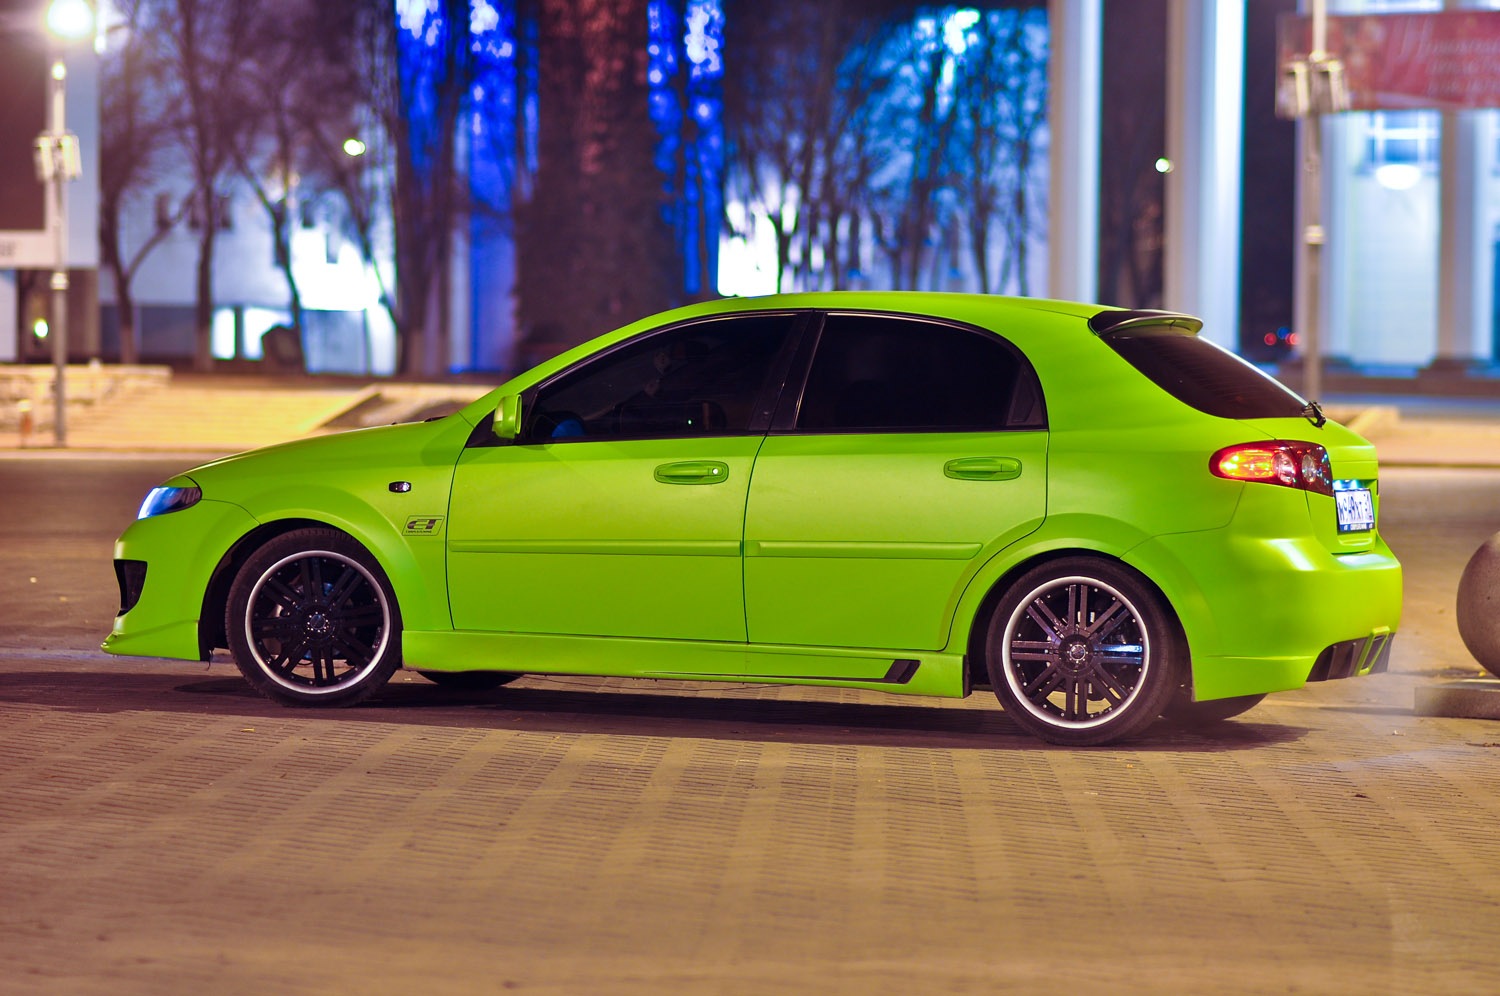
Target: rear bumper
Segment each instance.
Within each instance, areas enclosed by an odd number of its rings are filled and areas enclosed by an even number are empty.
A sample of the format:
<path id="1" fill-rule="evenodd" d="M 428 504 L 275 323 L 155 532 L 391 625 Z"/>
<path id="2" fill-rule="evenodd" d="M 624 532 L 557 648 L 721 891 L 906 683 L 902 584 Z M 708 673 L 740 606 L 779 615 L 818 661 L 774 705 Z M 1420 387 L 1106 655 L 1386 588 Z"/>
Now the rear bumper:
<path id="1" fill-rule="evenodd" d="M 1362 553 L 1334 554 L 1314 538 L 1269 538 L 1244 535 L 1232 526 L 1222 530 L 1157 537 L 1125 558 L 1159 583 L 1181 621 L 1191 653 L 1194 699 L 1206 700 L 1300 688 L 1305 682 L 1378 673 L 1388 667 L 1391 638 L 1400 624 L 1402 579 L 1400 564 L 1383 541 Z"/>
<path id="2" fill-rule="evenodd" d="M 1386 672 L 1389 667 L 1390 653 L 1394 638 L 1393 632 L 1376 633 L 1363 640 L 1342 641 L 1325 649 L 1319 656 L 1307 678 L 1308 682 L 1333 680 Z"/>

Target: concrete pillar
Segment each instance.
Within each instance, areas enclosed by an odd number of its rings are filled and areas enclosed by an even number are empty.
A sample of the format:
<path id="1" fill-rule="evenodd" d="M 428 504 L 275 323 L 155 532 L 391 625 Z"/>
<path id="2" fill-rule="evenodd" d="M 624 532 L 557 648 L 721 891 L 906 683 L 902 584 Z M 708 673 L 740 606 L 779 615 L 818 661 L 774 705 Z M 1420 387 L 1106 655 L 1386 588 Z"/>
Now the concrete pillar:
<path id="1" fill-rule="evenodd" d="M 1164 307 L 1197 315 L 1204 320 L 1203 336 L 1232 349 L 1238 347 L 1240 259 L 1241 150 L 1245 15 L 1244 0 L 1170 0 L 1168 34 L 1167 152 L 1173 168 L 1166 178 L 1164 278 Z"/>
<path id="2" fill-rule="evenodd" d="M 18 355 L 18 345 L 19 306 L 17 280 L 17 273 L 13 270 L 0 270 L 0 363 L 16 362 Z"/>
<path id="3" fill-rule="evenodd" d="M 1492 358 L 1493 259 L 1493 222 L 1486 195 L 1492 166 L 1495 136 L 1492 125 L 1493 111 L 1445 111 L 1442 116 L 1440 156 L 1440 215 L 1436 357 L 1428 370 L 1436 375 L 1461 373 L 1478 364 L 1487 364 Z M 1485 2 L 1445 0 L 1444 9 L 1492 6 Z"/>
<path id="4" fill-rule="evenodd" d="M 1050 172 L 1048 293 L 1051 297 L 1092 302 L 1097 300 L 1100 127 L 1102 63 L 1102 0 L 1048 0 L 1051 46 L 1048 72 L 1049 166 Z"/>

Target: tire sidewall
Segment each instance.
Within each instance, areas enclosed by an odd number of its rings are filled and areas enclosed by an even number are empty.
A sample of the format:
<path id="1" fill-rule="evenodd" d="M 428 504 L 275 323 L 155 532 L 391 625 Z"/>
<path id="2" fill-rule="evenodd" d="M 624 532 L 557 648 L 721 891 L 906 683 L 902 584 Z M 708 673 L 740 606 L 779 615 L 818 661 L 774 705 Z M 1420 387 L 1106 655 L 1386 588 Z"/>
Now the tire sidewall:
<path id="1" fill-rule="evenodd" d="M 306 528 L 292 531 L 269 540 L 247 558 L 235 575 L 227 600 L 225 626 L 226 642 L 239 670 L 254 688 L 267 697 L 285 704 L 301 706 L 343 706 L 361 701 L 382 687 L 400 665 L 400 610 L 388 577 L 373 556 L 355 539 L 335 529 Z M 266 671 L 250 643 L 247 618 L 253 596 L 269 574 L 299 555 L 329 555 L 357 566 L 374 582 L 386 613 L 384 644 L 370 664 L 355 679 L 325 691 L 301 690 L 282 682 Z"/>
<path id="2" fill-rule="evenodd" d="M 1115 742 L 1141 732 L 1161 715 L 1185 670 L 1185 645 L 1175 618 L 1162 595 L 1145 577 L 1122 563 L 1094 557 L 1065 557 L 1033 567 L 1015 580 L 995 604 L 985 632 L 984 653 L 991 684 L 1005 711 L 1023 730 L 1049 742 L 1071 746 L 1094 746 Z M 1122 600 L 1140 622 L 1145 656 L 1143 675 L 1125 702 L 1103 718 L 1080 724 L 1072 724 L 1040 714 L 1022 697 L 1007 659 L 1010 636 L 1025 607 L 1045 587 L 1075 580 L 1107 590 Z"/>

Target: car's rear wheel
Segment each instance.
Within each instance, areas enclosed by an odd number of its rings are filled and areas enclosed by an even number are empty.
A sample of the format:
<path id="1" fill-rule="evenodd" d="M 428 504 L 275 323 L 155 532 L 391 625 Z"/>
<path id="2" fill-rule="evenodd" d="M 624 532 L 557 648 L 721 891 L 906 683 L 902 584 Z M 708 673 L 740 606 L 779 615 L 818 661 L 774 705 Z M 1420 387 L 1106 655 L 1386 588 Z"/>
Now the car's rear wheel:
<path id="1" fill-rule="evenodd" d="M 457 690 L 469 690 L 476 691 L 492 689 L 512 682 L 523 676 L 519 673 L 491 671 L 444 672 L 436 671 L 420 670 L 416 672 L 426 679 L 440 686 Z"/>
<path id="2" fill-rule="evenodd" d="M 1164 599 L 1143 577 L 1123 564 L 1094 557 L 1068 557 L 1042 564 L 1026 572 L 1004 592 L 990 618 L 984 647 L 992 685 L 1005 710 L 1021 728 L 1049 742 L 1075 746 L 1102 745 L 1137 734 L 1158 718 L 1178 684 L 1186 659 L 1185 643 Z"/>
<path id="3" fill-rule="evenodd" d="M 1212 725 L 1240 715 L 1253 708 L 1265 698 L 1266 694 L 1255 694 L 1198 702 L 1193 701 L 1187 688 L 1179 688 L 1163 711 L 1163 719 L 1177 726 L 1190 728 Z"/>
<path id="4" fill-rule="evenodd" d="M 384 685 L 400 663 L 400 614 L 387 577 L 375 559 L 352 537 L 329 528 L 299 529 L 272 539 L 249 557 L 238 571 L 230 590 L 226 614 L 227 642 L 238 666 L 250 684 L 267 697 L 291 705 L 318 706 L 349 705 L 362 700 Z"/>

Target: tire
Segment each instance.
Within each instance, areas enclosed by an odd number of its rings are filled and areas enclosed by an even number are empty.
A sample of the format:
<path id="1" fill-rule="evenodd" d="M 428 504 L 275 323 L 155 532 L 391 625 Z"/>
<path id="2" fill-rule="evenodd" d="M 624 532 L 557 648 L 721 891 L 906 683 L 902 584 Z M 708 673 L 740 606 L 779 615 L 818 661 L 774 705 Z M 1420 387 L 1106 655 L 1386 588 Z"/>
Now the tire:
<path id="1" fill-rule="evenodd" d="M 523 676 L 519 673 L 491 671 L 479 671 L 447 672 L 420 670 L 416 672 L 426 679 L 442 687 L 457 690 L 479 691 L 492 689 L 510 683 Z"/>
<path id="2" fill-rule="evenodd" d="M 1213 725 L 1243 714 L 1257 705 L 1267 696 L 1263 693 L 1198 702 L 1192 701 L 1189 689 L 1179 687 L 1163 711 L 1163 720 L 1180 727 L 1193 728 Z"/>
<path id="3" fill-rule="evenodd" d="M 1004 709 L 1022 729 L 1048 742 L 1071 746 L 1093 746 L 1113 743 L 1141 732 L 1161 715 L 1186 668 L 1186 648 L 1175 617 L 1151 582 L 1123 564 L 1094 557 L 1066 557 L 1040 565 L 1024 573 L 1003 594 L 990 617 L 985 640 L 985 657 L 993 688 Z"/>
<path id="4" fill-rule="evenodd" d="M 400 614 L 390 583 L 376 560 L 354 538 L 333 529 L 307 527 L 275 537 L 253 553 L 238 570 L 230 590 L 226 612 L 227 645 L 244 677 L 264 696 L 284 704 L 298 706 L 347 706 L 361 701 L 384 685 L 400 664 Z"/>

